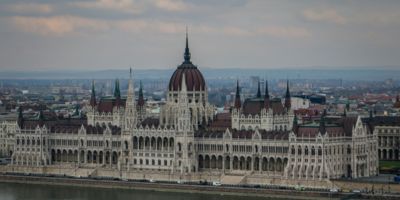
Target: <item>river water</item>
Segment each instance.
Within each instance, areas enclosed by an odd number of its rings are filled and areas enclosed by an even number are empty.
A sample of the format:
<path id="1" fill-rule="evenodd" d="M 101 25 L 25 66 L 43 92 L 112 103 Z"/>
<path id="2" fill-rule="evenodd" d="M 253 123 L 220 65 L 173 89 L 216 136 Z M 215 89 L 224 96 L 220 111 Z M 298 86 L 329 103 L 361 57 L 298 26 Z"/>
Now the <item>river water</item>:
<path id="1" fill-rule="evenodd" d="M 8 183 L 0 183 L 0 200 L 60 200 L 58 199 L 67 200 L 144 200 L 243 200 L 241 199 L 250 200 L 273 200 L 277 198 L 259 197 L 245 197 L 224 195 L 210 194 L 179 193 L 173 192 L 160 192 L 140 190 L 116 189 L 92 188 L 87 187 L 57 186 L 24 184 Z"/>

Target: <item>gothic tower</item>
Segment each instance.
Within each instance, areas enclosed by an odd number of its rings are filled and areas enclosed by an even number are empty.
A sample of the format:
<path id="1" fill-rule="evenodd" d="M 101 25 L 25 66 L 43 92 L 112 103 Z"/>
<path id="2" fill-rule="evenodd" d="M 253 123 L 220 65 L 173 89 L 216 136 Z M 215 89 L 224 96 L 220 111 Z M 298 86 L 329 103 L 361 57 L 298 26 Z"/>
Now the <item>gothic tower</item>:
<path id="1" fill-rule="evenodd" d="M 194 153 L 194 137 L 193 128 L 188 101 L 187 89 L 185 77 L 183 75 L 181 89 L 178 96 L 178 102 L 179 106 L 176 121 L 176 127 L 177 134 L 176 132 L 175 165 L 175 171 L 182 173 L 187 173 L 194 172 L 197 165 Z"/>
<path id="2" fill-rule="evenodd" d="M 130 69 L 130 77 L 128 85 L 128 90 L 126 102 L 125 111 L 125 130 L 132 130 L 137 125 L 136 106 L 135 101 L 134 84 L 132 78 L 132 69 Z"/>

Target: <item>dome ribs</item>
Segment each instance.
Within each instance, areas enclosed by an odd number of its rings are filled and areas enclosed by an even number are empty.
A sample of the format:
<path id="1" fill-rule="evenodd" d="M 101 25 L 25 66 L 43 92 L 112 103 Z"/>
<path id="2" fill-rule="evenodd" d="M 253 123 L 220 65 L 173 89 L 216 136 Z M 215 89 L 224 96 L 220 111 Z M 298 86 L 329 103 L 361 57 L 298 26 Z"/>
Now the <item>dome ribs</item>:
<path id="1" fill-rule="evenodd" d="M 186 83 L 188 91 L 204 91 L 205 89 L 205 81 L 203 76 L 199 70 L 198 71 L 197 67 L 191 64 L 181 64 L 175 71 L 171 77 L 169 85 L 169 90 L 172 91 L 179 91 L 181 86 L 183 73 L 185 75 Z"/>

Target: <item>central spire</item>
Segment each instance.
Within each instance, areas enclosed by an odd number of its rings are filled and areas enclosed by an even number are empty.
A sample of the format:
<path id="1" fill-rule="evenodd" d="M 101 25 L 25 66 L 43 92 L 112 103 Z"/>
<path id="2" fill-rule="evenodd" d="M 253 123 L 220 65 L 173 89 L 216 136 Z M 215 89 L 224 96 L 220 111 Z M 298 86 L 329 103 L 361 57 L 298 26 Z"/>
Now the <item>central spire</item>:
<path id="1" fill-rule="evenodd" d="M 190 57 L 191 59 L 191 55 L 189 49 L 188 34 L 188 29 L 186 26 L 186 45 L 184 55 L 184 63 L 189 64 L 191 64 Z"/>

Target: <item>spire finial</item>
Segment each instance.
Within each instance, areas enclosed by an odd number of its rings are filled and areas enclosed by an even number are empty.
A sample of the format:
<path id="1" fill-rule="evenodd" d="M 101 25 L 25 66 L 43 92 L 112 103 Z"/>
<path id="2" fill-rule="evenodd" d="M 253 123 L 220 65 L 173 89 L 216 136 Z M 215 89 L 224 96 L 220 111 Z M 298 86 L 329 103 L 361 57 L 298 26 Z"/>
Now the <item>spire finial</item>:
<path id="1" fill-rule="evenodd" d="M 92 107 L 96 106 L 96 100 L 95 87 L 95 83 L 93 79 L 92 81 L 92 88 L 91 95 L 90 104 Z"/>
<path id="2" fill-rule="evenodd" d="M 140 79 L 139 93 L 138 104 L 139 106 L 143 106 L 144 104 L 143 88 L 142 82 Z"/>
<path id="3" fill-rule="evenodd" d="M 236 96 L 240 96 L 240 92 L 239 83 L 239 78 L 237 81 L 236 94 Z"/>
<path id="4" fill-rule="evenodd" d="M 258 80 L 258 87 L 257 94 L 257 98 L 261 98 L 261 93 L 260 84 L 260 80 Z"/>
<path id="5" fill-rule="evenodd" d="M 287 85 L 285 99 L 285 107 L 288 109 L 292 108 L 291 107 L 291 98 L 289 88 L 289 79 L 287 79 Z"/>
<path id="6" fill-rule="evenodd" d="M 114 97 L 119 98 L 121 97 L 120 89 L 119 80 L 120 79 L 116 79 L 115 82 L 115 84 Z"/>
<path id="7" fill-rule="evenodd" d="M 239 79 L 237 79 L 236 95 L 235 98 L 235 108 L 240 109 L 241 107 L 240 92 L 239 83 Z"/>
<path id="8" fill-rule="evenodd" d="M 326 130 L 326 127 L 325 118 L 327 114 L 326 113 L 326 109 L 324 109 L 324 111 L 322 115 L 321 114 L 320 125 L 319 130 L 321 134 L 325 134 Z"/>
<path id="9" fill-rule="evenodd" d="M 188 34 L 188 28 L 186 25 L 186 45 L 184 55 L 184 63 L 191 63 L 190 59 L 191 57 L 191 55 L 189 49 Z"/>
<path id="10" fill-rule="evenodd" d="M 268 85 L 268 81 L 266 78 L 265 83 L 265 98 L 269 98 L 269 94 Z"/>
<path id="11" fill-rule="evenodd" d="M 286 93 L 286 97 L 290 97 L 289 84 L 289 79 L 287 79 L 287 86 L 286 90 L 287 88 Z"/>
<path id="12" fill-rule="evenodd" d="M 130 79 L 132 79 L 132 67 L 130 67 Z"/>
<path id="13" fill-rule="evenodd" d="M 24 120 L 23 115 L 22 106 L 20 106 L 18 110 L 18 120 L 17 122 L 20 128 L 22 129 L 24 124 Z"/>
<path id="14" fill-rule="evenodd" d="M 264 104 L 264 108 L 268 110 L 269 108 L 269 103 L 270 105 L 269 98 L 270 98 L 268 88 L 268 80 L 265 80 L 265 89 Z"/>

